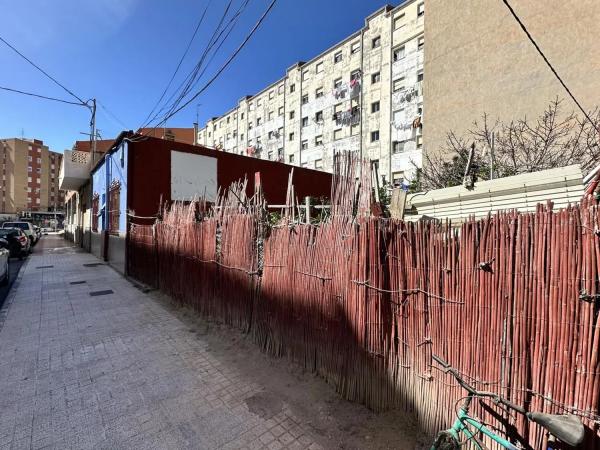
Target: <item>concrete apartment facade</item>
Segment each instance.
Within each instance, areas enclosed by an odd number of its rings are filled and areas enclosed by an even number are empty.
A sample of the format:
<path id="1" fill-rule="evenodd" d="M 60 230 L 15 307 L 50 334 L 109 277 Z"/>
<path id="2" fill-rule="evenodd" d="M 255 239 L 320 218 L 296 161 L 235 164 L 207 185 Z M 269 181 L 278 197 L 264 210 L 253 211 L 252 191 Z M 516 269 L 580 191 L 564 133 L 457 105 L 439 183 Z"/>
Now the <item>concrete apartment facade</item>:
<path id="1" fill-rule="evenodd" d="M 564 99 L 564 111 L 569 112 L 577 108 L 535 49 L 503 3 L 497 0 L 463 0 L 458 8 L 456 3 L 443 0 L 427 0 L 425 72 L 424 88 L 427 94 L 424 106 L 427 113 L 427 131 L 423 139 L 428 152 L 438 151 L 444 144 L 448 131 L 452 130 L 461 135 L 486 112 L 492 120 L 499 119 L 505 121 L 526 117 L 533 119 L 541 114 L 551 101 L 557 98 Z M 600 105 L 600 47 L 597 43 L 597 32 L 600 21 L 600 8 L 597 0 L 519 0 L 510 3 L 553 65 L 585 109 L 589 111 Z"/>
<path id="2" fill-rule="evenodd" d="M 223 115 L 210 120 L 198 132 L 198 144 L 230 152 L 279 161 L 303 167 L 332 171 L 335 151 L 356 151 L 373 162 L 377 167 L 380 179 L 398 183 L 413 176 L 415 165 L 421 165 L 422 145 L 424 26 L 425 4 L 423 0 L 409 0 L 396 7 L 387 5 L 367 17 L 363 28 L 309 61 L 298 63 L 287 69 L 284 76 L 255 95 L 242 98 L 235 107 Z"/>
<path id="3" fill-rule="evenodd" d="M 63 154 L 51 151 L 41 140 L 31 139 L 10 138 L 8 139 L 0 139 L 0 158 L 2 162 L 2 195 L 0 199 L 1 212 L 8 214 L 17 214 L 25 212 L 62 211 L 64 203 L 64 192 L 59 189 L 58 176 Z"/>

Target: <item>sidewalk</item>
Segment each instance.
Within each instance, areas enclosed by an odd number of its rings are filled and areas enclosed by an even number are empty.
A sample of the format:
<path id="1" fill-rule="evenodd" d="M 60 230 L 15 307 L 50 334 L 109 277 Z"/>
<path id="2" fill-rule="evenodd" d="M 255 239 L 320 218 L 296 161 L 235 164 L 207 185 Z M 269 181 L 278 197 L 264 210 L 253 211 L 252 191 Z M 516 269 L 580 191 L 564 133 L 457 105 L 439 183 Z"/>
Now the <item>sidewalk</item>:
<path id="1" fill-rule="evenodd" d="M 152 448 L 160 449 L 321 448 L 415 448 L 414 439 L 398 437 L 398 442 L 391 442 L 398 416 L 377 416 L 360 407 L 337 399 L 321 381 L 281 369 L 282 361 L 272 362 L 246 343 L 241 335 L 187 318 L 154 294 L 145 294 L 93 256 L 62 245 L 59 237 L 45 237 L 45 242 L 27 262 L 4 305 L 6 318 L 0 329 L 0 449 L 74 448 L 123 449 Z M 380 428 L 381 436 L 373 436 Z"/>

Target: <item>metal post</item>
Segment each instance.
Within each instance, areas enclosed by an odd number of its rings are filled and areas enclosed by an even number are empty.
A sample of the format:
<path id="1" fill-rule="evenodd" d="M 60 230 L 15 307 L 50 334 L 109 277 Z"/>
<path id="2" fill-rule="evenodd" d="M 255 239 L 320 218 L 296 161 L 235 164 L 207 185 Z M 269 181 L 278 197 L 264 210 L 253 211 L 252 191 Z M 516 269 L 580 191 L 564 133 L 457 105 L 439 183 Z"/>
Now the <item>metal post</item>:
<path id="1" fill-rule="evenodd" d="M 92 99 L 91 114 L 90 129 L 90 133 L 92 157 L 92 166 L 96 161 L 96 99 Z"/>
<path id="2" fill-rule="evenodd" d="M 310 224 L 311 216 L 310 210 L 311 204 L 310 197 L 306 195 L 305 200 L 306 219 L 306 224 Z"/>

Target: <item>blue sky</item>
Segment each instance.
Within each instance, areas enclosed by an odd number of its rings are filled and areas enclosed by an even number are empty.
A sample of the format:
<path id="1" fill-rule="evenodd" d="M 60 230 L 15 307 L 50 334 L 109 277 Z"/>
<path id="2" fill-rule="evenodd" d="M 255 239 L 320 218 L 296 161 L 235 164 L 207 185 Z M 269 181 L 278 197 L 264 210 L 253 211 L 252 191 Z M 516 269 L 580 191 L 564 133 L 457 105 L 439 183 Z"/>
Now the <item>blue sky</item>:
<path id="1" fill-rule="evenodd" d="M 134 129 L 140 125 L 164 89 L 208 0 L 30 0 L 26 1 L 0 0 L 3 17 L 0 35 L 85 100 L 94 97 L 129 128 Z M 256 92 L 285 73 L 285 69 L 299 60 L 308 60 L 361 27 L 365 17 L 387 3 L 373 0 L 278 0 L 276 6 L 260 29 L 236 60 L 198 100 L 169 121 L 168 126 L 191 127 L 196 117 L 196 103 L 200 103 L 199 112 L 200 122 L 229 110 L 242 96 Z M 83 108 L 35 99 L 0 90 L 0 138 L 25 136 L 42 139 L 56 152 L 71 147 L 75 139 L 87 139 L 80 133 L 89 131 L 89 112 Z M 0 86 L 69 99 L 67 94 L 0 42 Z M 268 4 L 269 0 L 251 0 L 236 28 L 209 67 L 203 80 L 208 79 L 241 41 Z M 182 68 L 183 76 L 195 65 L 227 2 L 223 0 L 212 0 L 210 11 Z M 97 121 L 103 137 L 113 137 L 124 127 L 99 107 Z M 236 6 L 243 0 L 234 0 Z"/>

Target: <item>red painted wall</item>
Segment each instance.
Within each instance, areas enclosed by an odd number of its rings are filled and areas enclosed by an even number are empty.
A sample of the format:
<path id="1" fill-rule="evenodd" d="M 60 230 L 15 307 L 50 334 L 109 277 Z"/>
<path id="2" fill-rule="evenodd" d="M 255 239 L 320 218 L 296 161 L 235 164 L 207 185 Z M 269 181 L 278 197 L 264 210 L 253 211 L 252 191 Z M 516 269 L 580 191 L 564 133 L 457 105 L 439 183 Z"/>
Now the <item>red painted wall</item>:
<path id="1" fill-rule="evenodd" d="M 208 148 L 154 138 L 149 138 L 144 141 L 129 143 L 128 166 L 128 207 L 140 216 L 151 216 L 158 212 L 160 201 L 171 201 L 170 196 L 171 189 L 170 158 L 172 150 L 209 156 L 217 158 L 217 181 L 220 188 L 227 188 L 231 183 L 247 177 L 248 181 L 248 195 L 253 195 L 255 172 L 260 172 L 263 189 L 268 204 L 285 204 L 288 178 L 291 168 L 295 169 L 293 182 L 297 198 L 302 200 L 305 196 L 322 197 L 330 197 L 332 175 L 325 172 L 291 166 L 286 164 L 213 150 Z"/>

